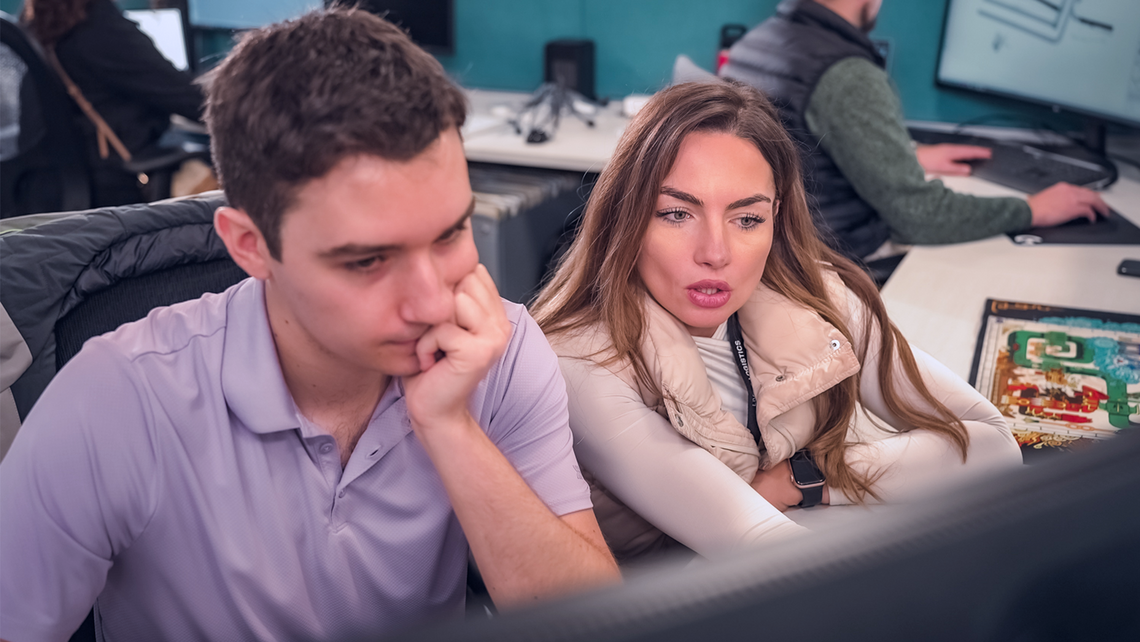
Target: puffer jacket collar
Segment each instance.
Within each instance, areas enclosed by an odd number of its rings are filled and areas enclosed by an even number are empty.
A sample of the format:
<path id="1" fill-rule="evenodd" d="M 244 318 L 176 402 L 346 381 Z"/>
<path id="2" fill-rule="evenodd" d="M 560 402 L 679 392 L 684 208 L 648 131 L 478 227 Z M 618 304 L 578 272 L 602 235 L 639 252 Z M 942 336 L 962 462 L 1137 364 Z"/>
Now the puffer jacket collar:
<path id="1" fill-rule="evenodd" d="M 650 374 L 659 382 L 665 399 L 644 401 L 662 410 L 679 433 L 713 453 L 740 476 L 750 481 L 758 469 L 784 460 L 809 443 L 815 427 L 814 397 L 860 371 L 859 362 L 847 337 L 815 312 L 761 284 L 738 313 L 748 355 L 753 387 L 758 400 L 757 417 L 765 448 L 762 453 L 746 427 L 721 408 L 721 399 L 712 384 L 693 338 L 679 321 L 647 295 L 645 302 L 649 327 L 643 340 L 643 354 Z M 837 276 L 826 274 L 833 301 L 846 302 L 847 291 Z"/>

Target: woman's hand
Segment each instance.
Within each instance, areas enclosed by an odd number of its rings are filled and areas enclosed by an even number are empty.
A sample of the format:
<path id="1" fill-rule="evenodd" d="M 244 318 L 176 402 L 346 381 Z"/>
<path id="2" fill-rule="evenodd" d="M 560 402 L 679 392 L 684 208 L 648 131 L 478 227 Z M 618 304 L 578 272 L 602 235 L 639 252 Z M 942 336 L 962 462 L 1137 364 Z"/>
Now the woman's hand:
<path id="1" fill-rule="evenodd" d="M 792 477 L 790 464 L 788 460 L 784 460 L 767 470 L 759 470 L 751 483 L 752 487 L 766 500 L 781 512 L 800 503 L 803 499 L 801 491 L 795 486 Z"/>

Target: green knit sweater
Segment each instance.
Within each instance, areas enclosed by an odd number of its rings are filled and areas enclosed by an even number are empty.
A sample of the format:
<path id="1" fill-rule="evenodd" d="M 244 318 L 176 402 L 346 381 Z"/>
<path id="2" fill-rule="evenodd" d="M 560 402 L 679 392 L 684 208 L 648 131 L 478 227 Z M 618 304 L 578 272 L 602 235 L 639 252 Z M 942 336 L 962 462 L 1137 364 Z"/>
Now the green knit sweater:
<path id="1" fill-rule="evenodd" d="M 871 62 L 860 58 L 847 58 L 831 66 L 820 79 L 810 98 L 805 115 L 807 126 L 859 195 L 878 212 L 891 229 L 893 241 L 908 244 L 936 244 L 969 241 L 1030 227 L 1031 215 L 1027 202 L 1017 198 L 984 198 L 953 192 L 939 180 L 926 181 L 904 124 L 901 106 L 888 75 Z"/>

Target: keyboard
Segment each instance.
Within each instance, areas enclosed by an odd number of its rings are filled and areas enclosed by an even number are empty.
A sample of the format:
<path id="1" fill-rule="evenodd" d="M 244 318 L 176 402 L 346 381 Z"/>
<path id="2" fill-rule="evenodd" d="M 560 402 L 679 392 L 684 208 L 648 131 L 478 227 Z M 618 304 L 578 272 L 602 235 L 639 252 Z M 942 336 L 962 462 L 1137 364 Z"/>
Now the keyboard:
<path id="1" fill-rule="evenodd" d="M 1065 182 L 1094 189 L 1104 188 L 1115 179 L 1115 171 L 1095 163 L 1054 153 L 1021 143 L 1000 143 L 988 145 L 994 153 L 990 159 L 972 162 L 974 176 L 1029 193 L 1037 192 L 1059 182 Z"/>
<path id="2" fill-rule="evenodd" d="M 911 130 L 912 137 L 918 142 L 924 144 L 950 143 L 982 146 L 990 148 L 994 155 L 989 159 L 970 162 L 973 176 L 1028 193 L 1035 193 L 1061 181 L 1093 189 L 1104 189 L 1116 179 L 1116 169 L 1110 164 L 1076 148 L 1066 148 L 1084 157 L 1080 158 L 1045 148 L 1020 142 L 1005 141 L 939 132 Z"/>

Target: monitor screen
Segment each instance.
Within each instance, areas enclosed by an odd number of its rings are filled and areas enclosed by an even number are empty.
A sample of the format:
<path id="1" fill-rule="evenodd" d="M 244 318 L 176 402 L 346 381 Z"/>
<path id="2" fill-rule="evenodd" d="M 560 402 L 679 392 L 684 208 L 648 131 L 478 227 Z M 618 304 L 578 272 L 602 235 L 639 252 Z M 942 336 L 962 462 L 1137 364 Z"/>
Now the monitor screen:
<path id="1" fill-rule="evenodd" d="M 414 42 L 433 54 L 442 55 L 454 55 L 454 0 L 361 0 L 360 7 L 381 16 L 405 29 Z"/>
<path id="2" fill-rule="evenodd" d="M 171 62 L 175 68 L 184 71 L 190 69 L 181 11 L 175 8 L 151 10 L 130 10 L 124 11 L 124 15 L 139 26 L 140 30 L 152 40 L 159 52 Z"/>
<path id="3" fill-rule="evenodd" d="M 548 642 L 686 642 L 724 641 L 965 642 L 1092 640 L 1140 641 L 1140 545 L 1140 432 L 1133 427 L 1090 448 L 963 483 L 946 483 L 922 500 L 865 511 L 852 507 L 847 519 L 793 539 L 741 551 L 718 560 L 630 572 L 625 585 L 480 618 L 430 625 L 382 638 L 386 642 L 492 642 L 542 640 Z"/>
<path id="4" fill-rule="evenodd" d="M 322 0 L 188 0 L 190 23 L 197 27 L 203 27 L 233 29 L 250 29 L 297 17 L 306 12 L 324 6 Z"/>
<path id="5" fill-rule="evenodd" d="M 1140 127 L 1140 3 L 1136 0 L 949 0 L 937 76 L 941 84 L 1012 97 Z"/>

